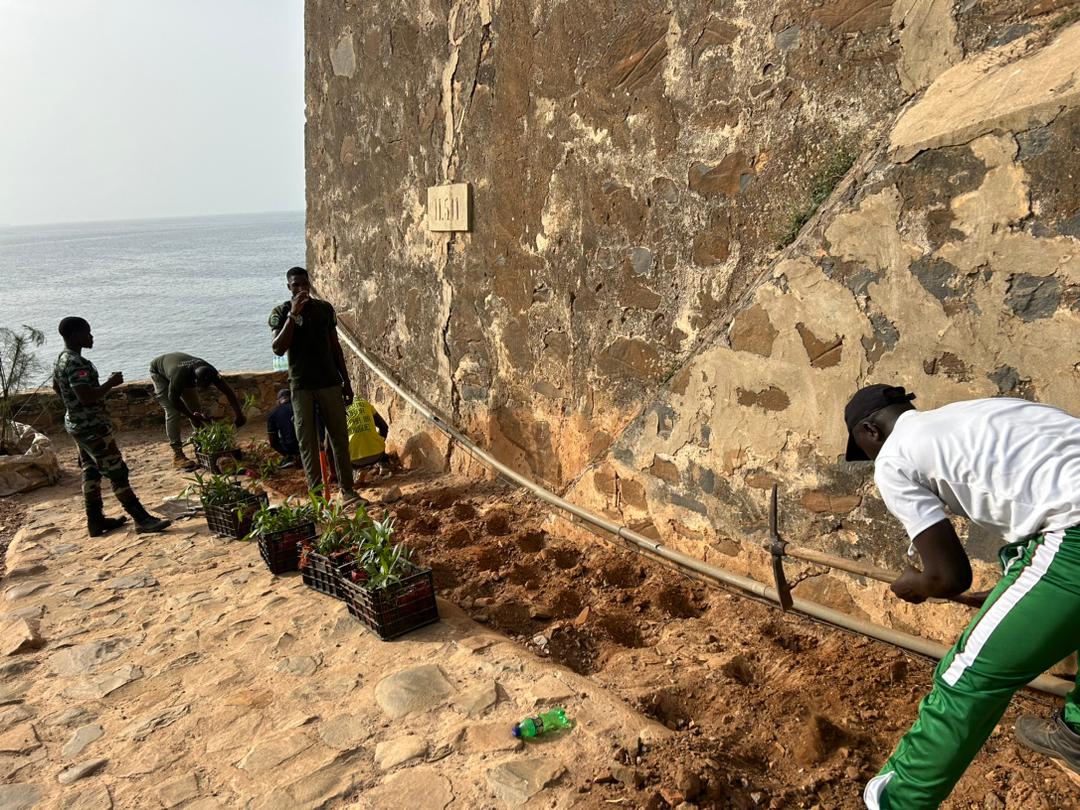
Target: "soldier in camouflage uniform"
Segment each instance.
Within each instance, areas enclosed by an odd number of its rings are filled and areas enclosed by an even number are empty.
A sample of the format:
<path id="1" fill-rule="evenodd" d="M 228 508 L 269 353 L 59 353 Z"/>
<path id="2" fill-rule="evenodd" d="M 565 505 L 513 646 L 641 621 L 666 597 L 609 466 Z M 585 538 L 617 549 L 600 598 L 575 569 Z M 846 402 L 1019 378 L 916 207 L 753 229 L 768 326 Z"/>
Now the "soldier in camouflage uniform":
<path id="1" fill-rule="evenodd" d="M 116 371 L 101 385 L 95 365 L 81 355 L 82 349 L 93 347 L 93 338 L 88 322 L 79 317 L 67 317 L 60 322 L 59 330 L 66 347 L 56 361 L 52 385 L 66 406 L 65 428 L 76 442 L 83 479 L 83 490 L 89 536 L 101 536 L 123 524 L 127 518 L 109 518 L 104 515 L 101 488 L 102 474 L 109 478 L 117 499 L 134 520 L 138 533 L 159 532 L 170 526 L 170 521 L 156 517 L 147 512 L 130 487 L 128 469 L 113 436 L 112 427 L 104 405 L 104 397 L 123 382 L 123 375 Z"/>

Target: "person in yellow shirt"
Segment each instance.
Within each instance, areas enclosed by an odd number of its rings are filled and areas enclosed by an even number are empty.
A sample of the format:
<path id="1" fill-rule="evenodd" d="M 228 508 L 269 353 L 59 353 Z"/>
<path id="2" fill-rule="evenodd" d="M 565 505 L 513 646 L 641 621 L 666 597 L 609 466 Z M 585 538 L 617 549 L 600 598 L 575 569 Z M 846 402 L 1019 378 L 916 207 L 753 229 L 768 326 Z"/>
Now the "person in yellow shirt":
<path id="1" fill-rule="evenodd" d="M 347 413 L 350 458 L 353 465 L 363 467 L 377 463 L 386 459 L 385 446 L 385 439 L 388 433 L 388 424 L 369 402 L 357 396 L 350 406 Z"/>

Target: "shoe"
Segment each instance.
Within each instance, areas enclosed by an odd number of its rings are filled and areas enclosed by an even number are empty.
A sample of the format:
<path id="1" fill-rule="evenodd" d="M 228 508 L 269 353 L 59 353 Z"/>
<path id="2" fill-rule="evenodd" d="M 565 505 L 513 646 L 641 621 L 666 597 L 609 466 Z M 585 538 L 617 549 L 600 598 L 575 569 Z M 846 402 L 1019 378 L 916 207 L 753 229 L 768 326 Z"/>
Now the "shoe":
<path id="1" fill-rule="evenodd" d="M 1064 769 L 1073 781 L 1080 785 L 1080 736 L 1067 725 L 1059 711 L 1055 711 L 1051 719 L 1047 720 L 1030 715 L 1024 715 L 1016 722 L 1015 735 L 1018 741 L 1027 747 L 1054 759 L 1057 764 Z"/>
<path id="2" fill-rule="evenodd" d="M 364 499 L 354 490 L 349 490 L 341 492 L 341 501 L 343 507 L 351 507 L 362 506 L 366 508 L 368 506 L 368 502 Z"/>
<path id="3" fill-rule="evenodd" d="M 168 519 L 159 518 L 152 515 L 147 515 L 146 519 L 138 521 L 135 529 L 136 533 L 155 533 L 163 531 L 170 526 L 172 521 Z"/>
<path id="4" fill-rule="evenodd" d="M 174 456 L 173 463 L 174 468 L 184 471 L 191 471 L 197 469 L 198 465 L 196 461 L 188 458 L 182 453 L 180 453 Z"/>
<path id="5" fill-rule="evenodd" d="M 88 533 L 90 537 L 98 537 L 106 534 L 121 526 L 127 522 L 127 517 L 123 516 L 112 518 L 101 515 L 100 517 L 88 518 L 87 524 L 88 528 Z"/>

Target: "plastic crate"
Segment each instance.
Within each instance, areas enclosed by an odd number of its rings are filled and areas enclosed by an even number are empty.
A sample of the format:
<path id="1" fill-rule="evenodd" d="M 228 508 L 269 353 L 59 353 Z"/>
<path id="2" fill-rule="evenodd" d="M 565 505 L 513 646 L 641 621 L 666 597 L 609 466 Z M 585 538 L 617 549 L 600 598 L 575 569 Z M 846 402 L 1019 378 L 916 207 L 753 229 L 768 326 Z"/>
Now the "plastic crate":
<path id="1" fill-rule="evenodd" d="M 249 533 L 255 512 L 268 503 L 268 497 L 264 494 L 251 494 L 227 505 L 209 505 L 204 501 L 202 502 L 208 526 L 210 530 L 219 535 L 239 539 Z M 244 513 L 241 518 L 236 511 L 240 510 Z"/>
<path id="2" fill-rule="evenodd" d="M 353 582 L 351 578 L 351 567 L 340 571 L 339 587 L 349 613 L 384 640 L 392 639 L 439 620 L 431 569 L 419 567 L 409 562 L 408 567 L 412 571 L 395 585 L 379 589 L 368 589 L 363 581 Z"/>
<path id="3" fill-rule="evenodd" d="M 349 567 L 351 562 L 338 563 L 333 559 L 309 549 L 302 552 L 300 568 L 302 580 L 304 584 L 316 591 L 339 599 L 343 598 L 339 585 L 340 581 L 339 567 Z"/>
<path id="4" fill-rule="evenodd" d="M 316 534 L 315 525 L 312 521 L 280 531 L 258 535 L 258 542 L 260 554 L 271 573 L 277 574 L 297 570 L 299 566 L 300 544 L 313 538 Z"/>
<path id="5" fill-rule="evenodd" d="M 226 465 L 227 469 L 223 470 L 220 467 L 221 460 L 227 458 L 238 461 L 242 458 L 242 451 L 238 448 L 227 450 L 210 453 L 206 453 L 196 450 L 195 455 L 196 461 L 199 466 L 213 473 L 231 472 L 235 465 Z"/>

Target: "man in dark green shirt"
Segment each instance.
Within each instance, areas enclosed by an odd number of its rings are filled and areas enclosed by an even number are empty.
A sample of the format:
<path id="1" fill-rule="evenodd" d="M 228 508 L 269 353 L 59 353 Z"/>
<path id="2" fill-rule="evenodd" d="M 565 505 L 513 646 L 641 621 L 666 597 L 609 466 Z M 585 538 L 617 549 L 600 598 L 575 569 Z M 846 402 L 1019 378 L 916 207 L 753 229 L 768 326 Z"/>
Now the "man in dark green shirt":
<path id="1" fill-rule="evenodd" d="M 147 512 L 132 490 L 129 481 L 129 472 L 114 438 L 104 399 L 111 390 L 123 383 L 123 375 L 116 371 L 101 385 L 95 365 L 82 356 L 82 351 L 93 347 L 93 338 L 88 321 L 78 317 L 66 317 L 59 323 L 59 330 L 66 347 L 57 360 L 54 368 L 53 387 L 65 405 L 65 428 L 77 444 L 83 481 L 83 492 L 89 535 L 95 538 L 123 525 L 125 518 L 108 518 L 104 515 L 101 488 L 102 475 L 109 478 L 116 498 L 135 521 L 137 533 L 159 532 L 170 526 L 170 521 L 156 517 Z"/>
<path id="2" fill-rule="evenodd" d="M 287 353 L 296 431 L 308 486 L 313 489 L 320 483 L 319 442 L 315 416 L 316 406 L 332 447 L 338 480 L 345 504 L 361 500 L 354 489 L 345 408 L 352 402 L 353 394 L 342 349 L 336 331 L 336 317 L 333 307 L 328 302 L 311 298 L 309 276 L 305 268 L 293 267 L 287 271 L 287 284 L 293 298 L 272 310 L 269 321 L 273 336 L 272 349 L 278 357 Z"/>
<path id="3" fill-rule="evenodd" d="M 185 456 L 182 448 L 180 420 L 182 415 L 189 419 L 193 427 L 198 427 L 208 421 L 201 409 L 199 390 L 212 385 L 224 394 L 235 414 L 234 423 L 237 428 L 242 427 L 246 421 L 242 408 L 233 390 L 214 367 L 203 359 L 181 352 L 171 352 L 156 357 L 150 364 L 150 374 L 155 390 L 155 395 L 165 411 L 165 424 L 167 437 L 174 454 L 173 466 L 185 470 L 192 470 L 197 466 L 195 462 Z"/>

